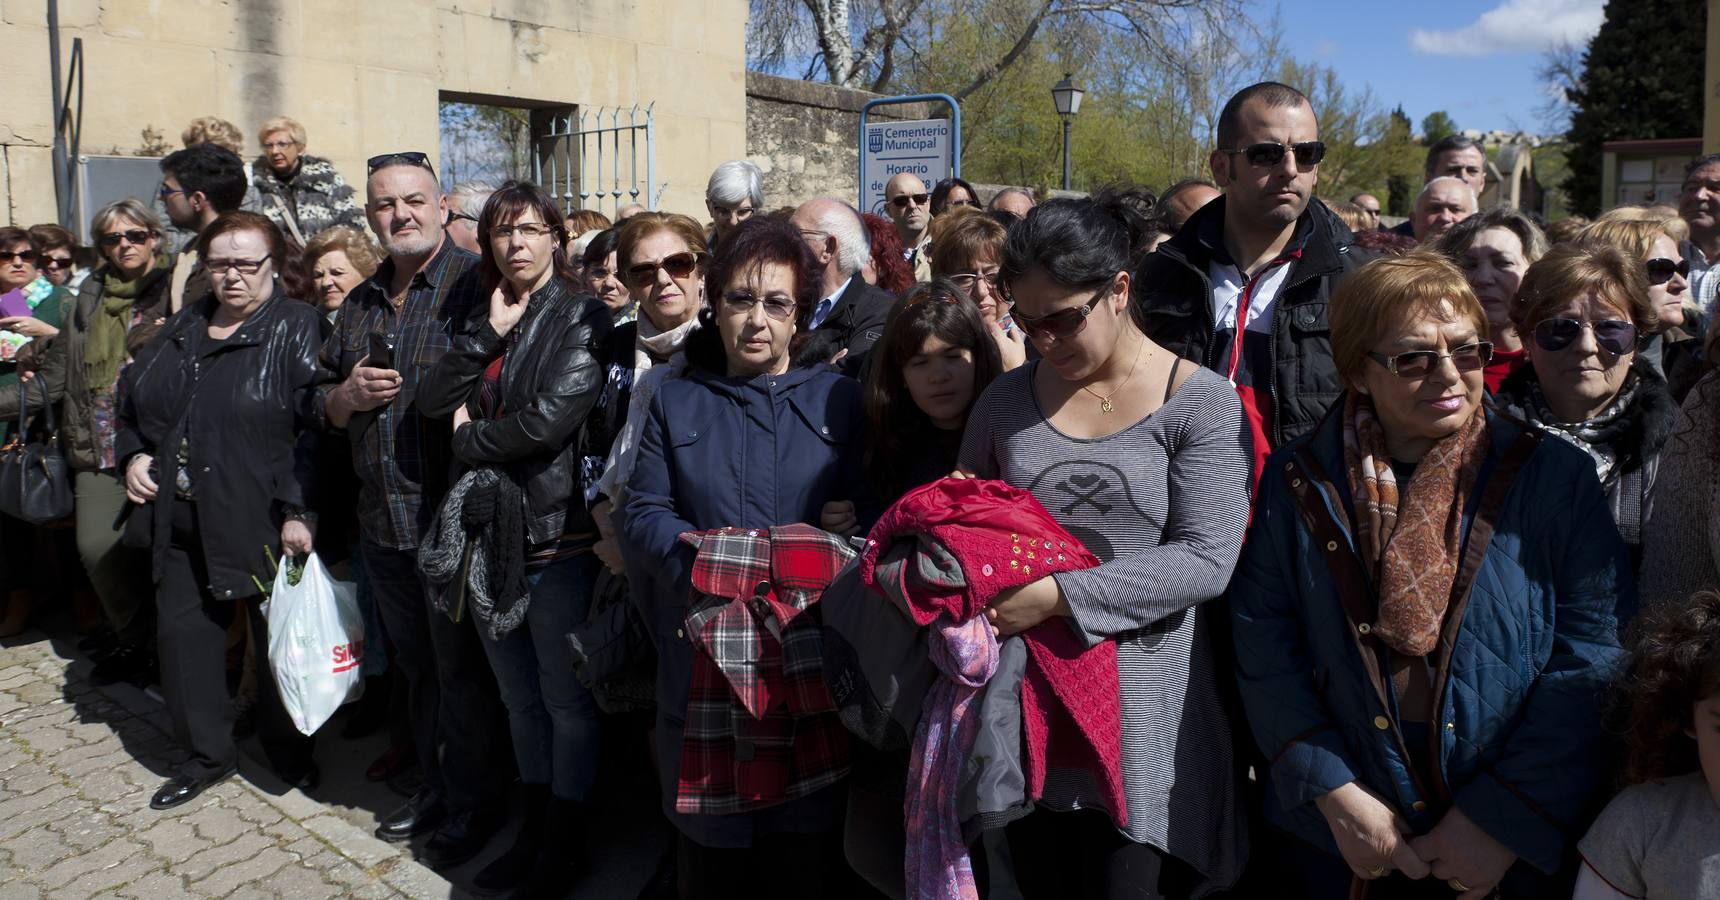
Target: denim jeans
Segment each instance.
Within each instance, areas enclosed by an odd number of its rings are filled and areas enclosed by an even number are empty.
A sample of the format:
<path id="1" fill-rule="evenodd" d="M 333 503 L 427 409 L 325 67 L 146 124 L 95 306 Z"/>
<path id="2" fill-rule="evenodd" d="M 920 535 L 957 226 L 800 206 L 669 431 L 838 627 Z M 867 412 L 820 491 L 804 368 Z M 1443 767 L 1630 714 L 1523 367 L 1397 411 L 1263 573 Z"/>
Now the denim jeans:
<path id="1" fill-rule="evenodd" d="M 507 713 L 520 779 L 526 784 L 548 784 L 557 799 L 587 801 L 595 781 L 599 744 L 599 710 L 593 697 L 576 677 L 566 635 L 587 617 L 599 563 L 595 556 L 586 552 L 528 573 L 531 591 L 523 624 L 494 641 L 485 625 L 477 625 Z"/>

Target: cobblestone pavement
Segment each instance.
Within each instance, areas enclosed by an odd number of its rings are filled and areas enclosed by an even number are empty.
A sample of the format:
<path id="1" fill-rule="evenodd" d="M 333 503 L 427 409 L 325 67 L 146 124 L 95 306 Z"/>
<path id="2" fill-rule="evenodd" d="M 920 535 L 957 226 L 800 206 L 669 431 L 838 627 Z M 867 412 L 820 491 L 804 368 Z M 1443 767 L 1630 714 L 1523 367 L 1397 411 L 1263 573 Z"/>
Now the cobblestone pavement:
<path id="1" fill-rule="evenodd" d="M 242 778 L 233 778 L 174 811 L 149 810 L 148 799 L 185 755 L 172 741 L 165 713 L 153 698 L 128 686 L 96 689 L 85 680 L 91 663 L 78 657 L 69 644 L 31 633 L 0 649 L 0 898 L 161 898 L 191 896 L 324 898 L 448 897 L 452 885 L 412 859 L 406 848 L 381 842 L 345 815 L 275 781 L 252 759 L 241 762 Z"/>

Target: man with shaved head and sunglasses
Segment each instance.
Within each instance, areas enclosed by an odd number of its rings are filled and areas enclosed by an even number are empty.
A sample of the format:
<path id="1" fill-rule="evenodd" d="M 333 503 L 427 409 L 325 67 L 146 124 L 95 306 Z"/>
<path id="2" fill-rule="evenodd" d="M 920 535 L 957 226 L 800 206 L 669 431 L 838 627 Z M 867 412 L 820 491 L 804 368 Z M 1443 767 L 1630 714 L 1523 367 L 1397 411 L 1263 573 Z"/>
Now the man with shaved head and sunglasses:
<path id="1" fill-rule="evenodd" d="M 400 667 L 407 688 L 407 716 L 425 787 L 378 826 L 377 836 L 401 842 L 435 830 L 420 858 L 436 869 L 456 866 L 476 855 L 501 824 L 497 759 L 506 756 L 497 690 L 476 630 L 432 607 L 418 576 L 416 551 L 446 490 L 452 455 L 449 424 L 426 417 L 417 400 L 420 383 L 452 346 L 452 323 L 465 321 L 476 303 L 489 303 L 477 288 L 477 255 L 457 247 L 443 228 L 449 207 L 425 153 L 400 151 L 369 159 L 365 216 L 388 256 L 375 273 L 348 293 L 321 353 L 320 365 L 340 380 L 321 386 L 315 410 L 331 429 L 345 429 L 360 484 L 359 504 L 363 562 L 388 639 L 390 663 Z"/>
<path id="2" fill-rule="evenodd" d="M 1209 165 L 1223 196 L 1195 212 L 1177 234 L 1145 258 L 1135 282 L 1136 315 L 1146 333 L 1158 343 L 1225 376 L 1241 397 L 1254 441 L 1254 474 L 1272 449 L 1312 429 L 1342 389 L 1332 358 L 1326 302 L 1336 284 L 1366 261 L 1365 252 L 1351 246 L 1352 234 L 1344 223 L 1313 196 L 1326 146 L 1320 142 L 1317 117 L 1307 98 L 1296 89 L 1276 82 L 1262 82 L 1239 91 L 1223 108 Z"/>

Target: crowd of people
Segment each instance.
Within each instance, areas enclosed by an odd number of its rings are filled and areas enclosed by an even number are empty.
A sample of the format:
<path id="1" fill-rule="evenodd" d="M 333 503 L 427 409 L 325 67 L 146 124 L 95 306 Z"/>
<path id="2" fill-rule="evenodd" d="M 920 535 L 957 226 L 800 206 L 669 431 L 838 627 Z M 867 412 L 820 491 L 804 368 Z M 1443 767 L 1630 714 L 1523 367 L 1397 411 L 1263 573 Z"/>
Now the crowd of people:
<path id="1" fill-rule="evenodd" d="M 375 829 L 445 871 L 476 857 L 516 818 L 516 840 L 472 877 L 473 890 L 527 897 L 575 896 L 590 856 L 609 739 L 648 759 L 673 839 L 642 896 L 1690 898 L 1720 890 L 1720 382 L 1713 317 L 1720 262 L 1720 154 L 1692 160 L 1676 207 L 1632 206 L 1553 224 L 1508 206 L 1485 208 L 1486 148 L 1459 135 L 1433 143 L 1412 216 L 1387 230 L 1375 196 L 1321 201 L 1318 111 L 1296 89 L 1269 81 L 1239 91 L 1221 111 L 1207 179 L 1038 202 L 1029 191 L 893 176 L 880 217 L 828 196 L 771 209 L 756 165 L 727 161 L 710 176 L 704 218 L 630 205 L 613 222 L 525 182 L 442 184 L 422 151 L 373 156 L 356 192 L 287 117 L 266 120 L 251 164 L 231 123 L 200 118 L 162 164 L 158 197 L 108 204 L 90 222 L 99 263 L 82 271 L 76 239 L 57 225 L 0 228 L 0 291 L 30 310 L 0 320 L 0 420 L 52 406 L 76 491 L 71 528 L 39 527 L 5 516 L 8 637 L 64 583 L 98 683 L 158 684 L 186 761 L 149 803 L 173 809 L 236 772 L 238 740 L 255 732 L 275 775 L 315 795 L 318 737 L 295 729 L 273 681 L 263 604 L 278 560 L 314 553 L 359 587 L 367 688 L 342 736 L 385 725 L 392 744 L 366 773 L 378 781 L 415 770 L 420 789 Z"/>

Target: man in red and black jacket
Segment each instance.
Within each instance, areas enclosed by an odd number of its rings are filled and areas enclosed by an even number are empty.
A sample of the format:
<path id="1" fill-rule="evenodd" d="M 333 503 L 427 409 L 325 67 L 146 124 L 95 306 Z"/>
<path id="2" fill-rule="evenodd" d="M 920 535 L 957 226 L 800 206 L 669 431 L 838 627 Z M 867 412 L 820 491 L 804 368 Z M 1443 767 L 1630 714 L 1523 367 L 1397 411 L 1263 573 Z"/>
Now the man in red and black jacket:
<path id="1" fill-rule="evenodd" d="M 1337 282 L 1370 258 L 1352 245 L 1349 228 L 1313 196 L 1324 147 L 1319 141 L 1317 120 L 1308 99 L 1293 87 L 1267 81 L 1242 90 L 1225 105 L 1218 127 L 1218 146 L 1208 160 L 1223 197 L 1197 211 L 1177 234 L 1145 258 L 1135 283 L 1135 314 L 1144 331 L 1160 344 L 1229 378 L 1241 397 L 1254 439 L 1254 480 L 1271 450 L 1312 429 L 1343 390 L 1332 357 L 1326 303 Z"/>

